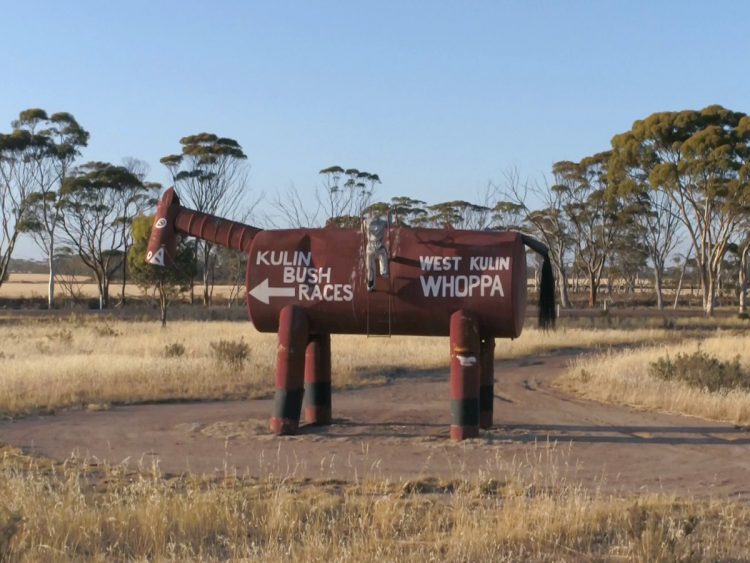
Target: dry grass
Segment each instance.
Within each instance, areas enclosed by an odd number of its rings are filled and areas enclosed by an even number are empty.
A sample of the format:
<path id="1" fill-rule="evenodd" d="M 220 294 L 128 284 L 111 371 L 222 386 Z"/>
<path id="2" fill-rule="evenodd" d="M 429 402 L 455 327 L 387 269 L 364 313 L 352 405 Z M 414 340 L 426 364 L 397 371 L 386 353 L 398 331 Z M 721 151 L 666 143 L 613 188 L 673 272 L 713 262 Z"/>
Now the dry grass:
<path id="1" fill-rule="evenodd" d="M 482 478 L 440 480 L 428 478 L 405 482 L 366 479 L 350 483 L 331 480 L 304 481 L 291 477 L 260 480 L 228 474 L 218 480 L 186 475 L 167 479 L 156 467 L 138 471 L 72 459 L 62 463 L 29 458 L 12 448 L 3 448 L 0 463 L 0 556 L 14 561 L 133 560 L 221 561 L 225 560 L 264 561 L 540 561 L 621 559 L 638 561 L 743 559 L 750 545 L 746 531 L 750 520 L 748 505 L 654 495 L 637 498 L 622 498 L 585 490 L 559 473 L 535 471 L 539 464 L 561 463 L 543 446 L 535 459 L 522 463 L 497 459 Z"/>
<path id="2" fill-rule="evenodd" d="M 155 322 L 105 321 L 80 317 L 33 320 L 6 319 L 0 327 L 0 413 L 13 416 L 37 410 L 48 411 L 63 407 L 155 401 L 248 398 L 269 394 L 273 388 L 276 351 L 276 335 L 256 332 L 249 323 L 184 321 L 173 322 L 164 330 Z M 448 338 L 395 337 L 391 339 L 338 335 L 332 338 L 334 385 L 340 387 L 382 383 L 407 369 L 425 370 L 446 367 L 449 359 Z M 500 340 L 495 351 L 499 358 L 514 357 L 568 347 L 589 347 L 633 343 L 668 338 L 669 332 L 653 330 L 633 331 L 598 331 L 575 329 L 544 333 L 530 328 L 516 341 Z M 217 360 L 210 345 L 222 341 L 246 341 L 250 351 L 248 360 L 238 367 Z"/>
<path id="3" fill-rule="evenodd" d="M 24 274 L 12 273 L 0 288 L 0 298 L 11 299 L 42 299 L 46 300 L 48 292 L 48 274 Z M 70 281 L 75 280 L 76 291 L 80 291 L 80 298 L 98 298 L 98 290 L 95 280 L 90 276 L 65 276 Z M 126 287 L 126 297 L 144 297 L 144 291 L 135 284 L 128 283 Z M 230 291 L 230 286 L 215 285 L 213 293 L 214 298 L 223 299 L 228 298 Z M 110 289 L 110 295 L 117 298 L 120 294 L 121 284 L 113 283 Z M 202 284 L 198 284 L 195 289 L 196 295 L 202 295 Z M 58 285 L 57 293 L 61 297 L 65 297 L 63 289 Z M 242 288 L 239 299 L 244 299 L 244 288 Z"/>
<path id="4" fill-rule="evenodd" d="M 133 560 L 138 561 L 380 561 L 427 560 L 433 561 L 726 560 L 746 558 L 749 548 L 750 507 L 742 504 L 659 495 L 620 497 L 581 487 L 575 480 L 574 465 L 552 446 L 541 445 L 524 460 L 491 459 L 480 479 L 466 480 L 458 469 L 454 478 L 389 481 L 372 474 L 352 482 L 298 479 L 294 474 L 259 479 L 227 473 L 219 479 L 190 475 L 168 477 L 155 466 L 135 469 L 73 458 L 61 463 L 26 456 L 13 447 L 0 447 L 0 560 L 25 561 Z M 256 333 L 249 323 L 174 321 L 165 331 L 155 323 L 74 319 L 58 320 L 4 320 L 0 326 L 0 410 L 12 416 L 35 410 L 85 405 L 96 410 L 114 402 L 247 397 L 267 393 L 272 388 L 276 335 Z M 334 382 L 341 386 L 379 383 L 403 369 L 431 369 L 448 366 L 447 338 L 375 338 L 334 336 Z M 566 348 L 593 348 L 669 339 L 675 335 L 663 330 L 598 330 L 566 329 L 544 334 L 532 329 L 515 341 L 498 341 L 497 357 L 505 358 Z M 213 357 L 211 342 L 245 339 L 251 353 L 242 366 L 230 367 Z"/>
<path id="5" fill-rule="evenodd" d="M 750 334 L 724 334 L 699 341 L 688 341 L 683 343 L 642 348 L 579 358 L 566 373 L 555 383 L 565 390 L 593 400 L 631 405 L 637 407 L 692 415 L 739 424 L 750 424 L 750 392 L 739 390 L 723 392 L 711 392 L 691 387 L 679 381 L 666 381 L 649 375 L 649 364 L 668 355 L 673 357 L 680 353 L 693 353 L 699 349 L 722 360 L 731 360 L 739 354 L 742 367 L 746 370 L 750 369 Z"/>
<path id="6" fill-rule="evenodd" d="M 6 283 L 28 284 L 44 286 L 45 292 L 47 286 L 48 276 L 47 274 L 35 273 L 9 273 Z M 93 282 L 93 278 L 91 276 L 83 275 L 73 275 L 71 276 L 66 276 L 66 278 L 74 279 L 78 282 Z"/>

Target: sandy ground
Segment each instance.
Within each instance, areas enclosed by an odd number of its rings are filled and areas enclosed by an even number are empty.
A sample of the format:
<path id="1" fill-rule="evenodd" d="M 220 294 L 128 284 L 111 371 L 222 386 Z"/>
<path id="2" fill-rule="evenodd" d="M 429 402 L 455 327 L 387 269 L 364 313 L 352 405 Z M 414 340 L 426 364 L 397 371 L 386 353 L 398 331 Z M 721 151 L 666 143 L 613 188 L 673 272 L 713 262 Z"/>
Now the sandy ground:
<path id="1" fill-rule="evenodd" d="M 272 400 L 170 404 L 117 407 L 102 412 L 72 411 L 0 423 L 0 441 L 17 445 L 32 453 L 62 459 L 74 453 L 104 461 L 150 464 L 156 461 L 165 473 L 197 472 L 222 474 L 234 470 L 240 474 L 349 479 L 376 478 L 417 479 L 429 476 L 451 478 L 477 475 L 500 478 L 509 465 L 521 465 L 545 472 L 554 479 L 581 481 L 585 486 L 618 492 L 671 492 L 709 496 L 739 495 L 750 499 L 750 431 L 729 425 L 664 413 L 651 413 L 572 398 L 552 388 L 550 383 L 564 368 L 572 353 L 496 362 L 495 426 L 477 439 L 453 444 L 447 439 L 450 421 L 448 370 L 413 372 L 399 377 L 384 386 L 334 392 L 334 424 L 328 427 L 303 427 L 298 436 L 278 437 L 268 434 L 267 423 L 272 407 Z"/>

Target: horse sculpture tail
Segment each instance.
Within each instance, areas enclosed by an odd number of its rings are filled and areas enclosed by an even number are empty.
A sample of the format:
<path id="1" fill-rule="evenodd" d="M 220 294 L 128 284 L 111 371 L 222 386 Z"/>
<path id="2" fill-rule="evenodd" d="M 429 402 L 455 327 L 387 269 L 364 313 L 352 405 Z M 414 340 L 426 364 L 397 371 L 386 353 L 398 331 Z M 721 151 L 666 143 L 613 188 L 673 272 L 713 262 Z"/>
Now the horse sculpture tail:
<path id="1" fill-rule="evenodd" d="M 554 275 L 549 254 L 549 250 L 546 245 L 530 236 L 526 235 L 522 235 L 522 239 L 525 245 L 533 250 L 542 256 L 543 260 L 541 275 L 541 281 L 539 289 L 539 308 L 538 319 L 539 327 L 545 330 L 554 328 L 556 317 L 555 292 L 555 284 Z"/>

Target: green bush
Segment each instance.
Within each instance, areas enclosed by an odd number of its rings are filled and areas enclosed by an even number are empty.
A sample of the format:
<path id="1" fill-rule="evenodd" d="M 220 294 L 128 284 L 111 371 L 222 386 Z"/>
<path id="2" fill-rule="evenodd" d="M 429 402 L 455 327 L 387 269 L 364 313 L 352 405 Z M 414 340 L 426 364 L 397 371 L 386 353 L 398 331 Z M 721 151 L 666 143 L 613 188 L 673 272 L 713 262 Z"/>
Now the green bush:
<path id="1" fill-rule="evenodd" d="M 750 390 L 750 374 L 746 373 L 741 367 L 739 354 L 732 361 L 723 361 L 700 350 L 690 354 L 678 354 L 673 361 L 668 355 L 649 364 L 649 375 L 665 380 L 683 382 L 693 387 L 704 389 L 714 392 L 736 389 Z"/>
<path id="2" fill-rule="evenodd" d="M 210 343 L 211 353 L 214 358 L 219 364 L 230 367 L 234 369 L 241 369 L 249 356 L 250 350 L 249 345 L 242 339 L 236 341 L 226 340 L 222 340 Z"/>

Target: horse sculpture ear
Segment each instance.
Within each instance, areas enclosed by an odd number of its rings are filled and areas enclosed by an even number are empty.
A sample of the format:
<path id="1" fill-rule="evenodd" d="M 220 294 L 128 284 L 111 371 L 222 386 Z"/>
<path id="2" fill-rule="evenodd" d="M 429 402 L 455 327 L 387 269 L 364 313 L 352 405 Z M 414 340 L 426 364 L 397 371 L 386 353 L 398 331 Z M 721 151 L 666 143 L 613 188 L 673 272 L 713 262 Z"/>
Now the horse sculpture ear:
<path id="1" fill-rule="evenodd" d="M 169 267 L 173 265 L 176 249 L 175 219 L 180 207 L 180 200 L 173 188 L 169 188 L 163 195 L 157 207 L 151 234 L 149 240 L 146 259 L 148 263 L 162 267 Z"/>

